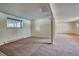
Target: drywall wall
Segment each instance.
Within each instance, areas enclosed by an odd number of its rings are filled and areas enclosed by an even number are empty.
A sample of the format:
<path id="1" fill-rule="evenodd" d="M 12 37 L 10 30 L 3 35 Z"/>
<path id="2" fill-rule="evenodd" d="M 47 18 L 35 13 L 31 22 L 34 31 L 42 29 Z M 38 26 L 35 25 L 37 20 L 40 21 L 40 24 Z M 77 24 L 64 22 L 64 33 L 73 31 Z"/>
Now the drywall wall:
<path id="1" fill-rule="evenodd" d="M 6 25 L 7 15 L 0 13 L 0 44 L 4 44 L 2 43 L 6 42 L 4 43 L 17 40 L 23 38 L 30 37 L 31 35 L 31 24 L 30 20 L 22 19 L 20 20 L 23 20 L 23 28 L 20 29 L 16 28 L 18 29 L 7 28 Z M 12 17 L 11 15 L 10 17 Z"/>
<path id="2" fill-rule="evenodd" d="M 71 29 L 75 29 L 73 30 L 74 34 L 79 34 L 79 28 L 77 26 L 77 22 L 79 21 L 76 21 L 72 22 L 72 24 L 73 28 Z"/>
<path id="3" fill-rule="evenodd" d="M 51 37 L 51 20 L 48 18 L 43 18 L 41 19 L 32 20 L 31 22 L 32 26 L 31 25 L 32 29 L 32 36 L 39 37 Z"/>
<path id="4" fill-rule="evenodd" d="M 56 25 L 56 33 L 65 33 L 74 34 L 75 32 L 75 26 L 73 22 L 57 22 Z"/>

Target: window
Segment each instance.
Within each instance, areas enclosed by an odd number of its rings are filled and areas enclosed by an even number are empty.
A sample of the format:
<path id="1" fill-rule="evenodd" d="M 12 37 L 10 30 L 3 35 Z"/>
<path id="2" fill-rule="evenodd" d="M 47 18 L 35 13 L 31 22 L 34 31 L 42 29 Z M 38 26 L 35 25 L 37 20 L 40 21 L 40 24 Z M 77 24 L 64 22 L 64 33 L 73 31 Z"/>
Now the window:
<path id="1" fill-rule="evenodd" d="M 7 28 L 22 28 L 22 20 L 12 19 L 14 18 L 7 18 Z"/>
<path id="2" fill-rule="evenodd" d="M 79 33 L 79 22 L 76 22 L 76 29 Z"/>
<path id="3" fill-rule="evenodd" d="M 77 24 L 77 28 L 79 29 L 79 22 L 75 23 Z"/>

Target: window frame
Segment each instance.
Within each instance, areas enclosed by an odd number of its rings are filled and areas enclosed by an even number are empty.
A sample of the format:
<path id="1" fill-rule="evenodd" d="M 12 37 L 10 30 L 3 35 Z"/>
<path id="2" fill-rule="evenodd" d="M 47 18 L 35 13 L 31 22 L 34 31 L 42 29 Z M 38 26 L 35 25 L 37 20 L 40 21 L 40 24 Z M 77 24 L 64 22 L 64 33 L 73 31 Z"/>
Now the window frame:
<path id="1" fill-rule="evenodd" d="M 7 17 L 6 24 L 7 29 L 8 28 L 12 28 L 13 30 L 13 28 L 17 29 L 21 29 L 23 26 L 23 21 L 21 20 L 16 19 Z M 8 22 L 8 20 L 15 20 L 13 21 L 18 22 L 16 21 L 20 22 L 20 27 L 16 27 L 18 26 L 14 27 L 16 26 L 12 27 L 9 27 L 7 26 Z M 16 24 L 17 24 L 18 23 L 16 23 Z"/>

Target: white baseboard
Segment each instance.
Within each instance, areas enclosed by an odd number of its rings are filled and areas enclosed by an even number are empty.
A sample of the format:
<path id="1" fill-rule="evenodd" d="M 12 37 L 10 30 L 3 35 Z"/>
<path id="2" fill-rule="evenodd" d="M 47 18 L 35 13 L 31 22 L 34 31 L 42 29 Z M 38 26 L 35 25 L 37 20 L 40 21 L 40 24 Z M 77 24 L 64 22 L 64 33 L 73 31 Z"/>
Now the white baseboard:
<path id="1" fill-rule="evenodd" d="M 19 38 L 6 41 L 2 42 L 0 42 L 0 45 L 2 45 L 12 42 L 25 38 L 29 38 L 27 37 L 21 37 L 23 38 Z M 31 37 L 30 35 L 29 37 Z"/>

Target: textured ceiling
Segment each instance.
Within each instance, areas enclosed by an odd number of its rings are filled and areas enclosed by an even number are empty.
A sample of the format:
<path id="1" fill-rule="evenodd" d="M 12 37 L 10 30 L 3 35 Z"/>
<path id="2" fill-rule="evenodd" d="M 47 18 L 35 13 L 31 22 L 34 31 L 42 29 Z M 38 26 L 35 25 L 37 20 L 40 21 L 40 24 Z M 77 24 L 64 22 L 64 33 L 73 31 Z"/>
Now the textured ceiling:
<path id="1" fill-rule="evenodd" d="M 74 21 L 79 19 L 79 3 L 53 3 L 55 4 L 51 4 L 53 5 L 53 9 L 54 15 L 56 20 L 61 21 Z"/>
<path id="2" fill-rule="evenodd" d="M 17 4 L 13 3 L 0 3 L 0 12 L 2 12 L 8 14 L 17 16 L 23 18 L 30 19 L 41 18 L 45 18 L 50 16 L 50 10 L 49 12 L 48 4 L 44 3 L 45 4 L 39 3 L 15 3 Z"/>

